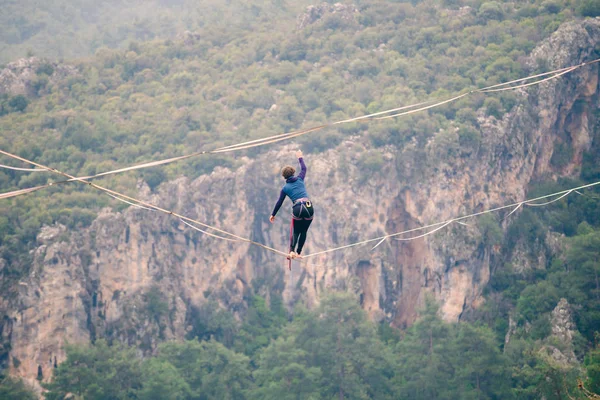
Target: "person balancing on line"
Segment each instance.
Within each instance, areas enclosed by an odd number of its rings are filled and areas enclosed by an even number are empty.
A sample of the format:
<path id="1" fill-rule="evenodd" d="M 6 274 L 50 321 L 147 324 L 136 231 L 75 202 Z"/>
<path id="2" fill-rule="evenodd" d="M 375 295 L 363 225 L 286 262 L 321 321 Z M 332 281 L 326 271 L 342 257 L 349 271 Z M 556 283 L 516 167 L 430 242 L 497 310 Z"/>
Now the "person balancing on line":
<path id="1" fill-rule="evenodd" d="M 301 258 L 301 253 L 307 236 L 307 232 L 313 219 L 314 210 L 305 187 L 304 179 L 306 175 L 307 169 L 303 159 L 302 151 L 298 150 L 296 154 L 300 164 L 301 170 L 298 176 L 294 176 L 296 170 L 291 166 L 285 166 L 282 170 L 282 175 L 286 182 L 282 189 L 278 200 L 269 219 L 272 224 L 276 215 L 283 203 L 287 195 L 292 200 L 292 225 L 293 233 L 290 239 L 290 251 L 288 259 Z"/>

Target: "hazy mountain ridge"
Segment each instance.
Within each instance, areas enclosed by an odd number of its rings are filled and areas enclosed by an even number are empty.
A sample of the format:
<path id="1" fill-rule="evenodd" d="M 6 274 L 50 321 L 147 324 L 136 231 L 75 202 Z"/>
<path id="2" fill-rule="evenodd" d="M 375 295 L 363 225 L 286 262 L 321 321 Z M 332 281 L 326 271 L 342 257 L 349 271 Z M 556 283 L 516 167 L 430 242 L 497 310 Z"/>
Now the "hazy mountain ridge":
<path id="1" fill-rule="evenodd" d="M 98 48 L 124 48 L 131 42 L 173 38 L 187 30 L 212 29 L 220 30 L 224 35 L 241 34 L 261 25 L 267 26 L 279 16 L 289 15 L 289 9 L 299 11 L 302 3 L 295 2 L 283 8 L 283 2 L 274 2 L 274 6 L 264 2 L 242 1 L 225 2 L 205 0 L 201 2 L 183 0 L 119 1 L 83 1 L 76 4 L 62 0 L 41 1 L 27 0 L 15 2 L 4 2 L 0 16 L 0 63 L 6 63 L 29 54 L 49 58 L 53 61 L 84 57 L 94 54 Z"/>

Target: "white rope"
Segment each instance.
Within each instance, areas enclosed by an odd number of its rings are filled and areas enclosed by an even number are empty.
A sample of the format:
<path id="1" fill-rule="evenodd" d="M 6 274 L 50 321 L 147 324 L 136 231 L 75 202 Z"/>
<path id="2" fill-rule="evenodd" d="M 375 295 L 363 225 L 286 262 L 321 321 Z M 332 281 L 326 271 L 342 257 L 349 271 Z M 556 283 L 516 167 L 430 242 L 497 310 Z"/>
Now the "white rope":
<path id="1" fill-rule="evenodd" d="M 526 77 L 525 78 L 521 78 L 511 81 L 497 84 L 478 89 L 478 91 L 486 91 L 486 90 L 504 86 L 511 85 L 515 83 L 521 82 L 540 77 L 562 72 L 569 69 L 574 68 L 578 68 L 584 65 L 586 63 L 575 66 L 565 67 L 563 68 Z"/>
<path id="2" fill-rule="evenodd" d="M 374 113 L 367 115 L 349 119 L 338 121 L 331 125 L 336 125 L 345 123 L 354 122 L 359 120 L 366 119 L 385 114 L 403 110 L 420 106 L 432 102 L 432 100 L 427 101 L 414 104 L 393 109 L 383 111 Z"/>
<path id="3" fill-rule="evenodd" d="M 203 230 L 187 222 L 180 218 L 180 221 L 186 225 L 202 233 L 215 238 L 224 240 L 228 241 L 237 242 L 237 240 L 223 237 L 221 236 L 215 235 L 206 231 Z"/>
<path id="4" fill-rule="evenodd" d="M 371 251 L 375 250 L 375 249 L 387 239 L 387 237 L 385 237 L 379 241 L 376 245 L 371 248 Z"/>
<path id="5" fill-rule="evenodd" d="M 600 199 L 600 197 L 588 194 L 585 194 L 578 191 L 576 191 L 574 192 L 582 196 L 587 197 L 594 199 Z"/>
<path id="6" fill-rule="evenodd" d="M 151 162 L 123 168 L 111 171 L 101 173 L 94 175 L 80 178 L 83 179 L 90 179 L 118 173 L 123 172 L 139 169 L 152 167 L 162 165 L 189 158 L 198 155 L 207 153 L 205 152 L 201 152 L 188 155 L 176 157 L 168 159 Z"/>
<path id="7" fill-rule="evenodd" d="M 424 107 L 419 108 L 414 110 L 404 112 L 383 117 L 379 117 L 375 119 L 377 120 L 381 120 L 385 119 L 394 118 L 422 111 L 429 109 L 448 103 L 459 99 L 468 95 L 472 93 L 473 92 L 468 92 L 461 95 L 456 96 L 446 100 Z"/>
<path id="8" fill-rule="evenodd" d="M 433 102 L 432 100 L 382 111 L 366 115 L 334 122 L 288 133 L 280 134 L 236 144 L 222 147 L 209 151 L 202 151 L 158 161 L 144 163 L 132 166 L 109 171 L 89 176 L 78 178 L 74 178 L 71 180 L 83 179 L 88 180 L 118 173 L 167 164 L 193 157 L 208 154 L 216 154 L 247 149 L 255 147 L 267 145 L 294 138 L 335 125 L 353 122 L 361 120 L 380 120 L 399 117 L 430 109 L 459 99 L 473 93 L 489 93 L 499 91 L 513 90 L 539 84 L 546 81 L 557 78 L 576 69 L 599 62 L 600 58 L 592 61 L 573 66 L 560 68 L 552 71 L 533 75 L 503 83 L 493 85 L 478 89 L 423 107 L 419 106 Z M 517 86 L 503 87 L 511 84 L 525 81 L 549 75 L 550 76 L 541 80 Z M 385 116 L 380 118 L 376 116 L 412 108 L 418 107 L 417 109 Z"/>
<path id="9" fill-rule="evenodd" d="M 544 206 L 555 202 L 560 200 L 565 197 L 569 195 L 572 191 L 568 191 L 556 199 L 543 203 L 532 203 L 526 202 L 523 204 L 529 205 L 527 206 L 537 207 Z"/>
<path id="10" fill-rule="evenodd" d="M 154 209 L 139 205 L 132 202 L 130 202 L 117 196 L 107 193 L 109 196 L 115 199 L 130 205 L 134 207 L 150 211 L 155 211 Z"/>
<path id="11" fill-rule="evenodd" d="M 433 233 L 454 222 L 458 222 L 466 219 L 490 213 L 509 208 L 515 208 L 514 212 L 520 205 L 562 195 L 563 196 L 546 203 L 549 204 L 560 199 L 573 192 L 600 185 L 600 181 L 588 184 L 554 193 L 523 201 L 451 219 L 446 221 L 433 223 L 428 225 L 382 236 L 377 238 L 369 239 L 339 247 L 333 248 L 303 256 L 303 261 L 311 257 L 349 248 L 368 243 L 402 235 L 408 233 L 436 227 L 436 229 L 425 234 L 416 237 L 403 239 L 399 238 L 396 240 L 413 240 Z M 261 243 L 250 240 L 190 218 L 145 202 L 115 191 L 111 190 L 81 179 L 77 178 L 55 169 L 46 167 L 42 165 L 7 152 L 0 150 L 0 154 L 3 154 L 15 159 L 29 163 L 38 167 L 45 168 L 59 174 L 86 184 L 96 189 L 111 195 L 121 201 L 128 200 L 137 203 L 132 205 L 147 207 L 155 211 L 159 211 L 177 217 L 183 222 L 195 229 L 197 228 L 186 223 L 186 221 L 211 229 L 247 243 L 252 244 L 284 257 L 288 257 L 288 254 L 272 248 Z M 232 241 L 232 239 L 217 236 L 200 230 L 202 232 L 220 239 Z M 540 206 L 543 204 L 529 204 L 528 205 Z M 37 189 L 31 188 L 26 190 Z"/>
<path id="12" fill-rule="evenodd" d="M 421 235 L 409 238 L 394 238 L 394 240 L 401 241 L 409 241 L 424 237 L 434 233 L 442 229 L 451 224 L 455 220 L 451 220 L 449 221 L 443 225 L 431 231 Z"/>
<path id="13" fill-rule="evenodd" d="M 268 138 L 247 142 L 225 148 L 214 150 L 209 153 L 211 154 L 215 154 L 246 149 L 250 148 L 257 147 L 282 141 L 297 137 L 322 129 L 326 126 L 320 126 L 309 129 L 295 132 L 289 134 L 281 135 L 277 135 L 277 138 Z M 259 141 L 261 143 L 253 143 Z"/>
<path id="14" fill-rule="evenodd" d="M 44 186 L 40 186 L 24 189 L 18 190 L 0 194 L 0 199 L 6 199 L 33 192 L 47 187 L 49 185 L 42 185 Z"/>
<path id="15" fill-rule="evenodd" d="M 506 209 L 519 207 L 522 204 L 537 201 L 556 196 L 570 193 L 574 191 L 580 190 L 600 185 L 600 181 L 584 185 L 574 188 L 550 194 L 527 200 L 511 204 L 498 207 L 492 209 L 470 214 L 445 221 L 433 223 L 428 225 L 378 237 L 357 242 L 305 255 L 304 258 L 312 257 L 325 254 L 336 251 L 342 250 L 361 245 L 401 235 L 408 233 L 431 228 L 438 227 L 441 225 L 446 225 L 452 222 L 456 222 L 486 214 L 495 212 Z"/>
<path id="16" fill-rule="evenodd" d="M 0 164 L 0 168 L 10 169 L 13 170 L 17 171 L 34 172 L 49 172 L 49 171 L 45 169 L 41 169 L 33 168 L 35 169 L 28 168 L 24 168 L 14 167 L 6 165 Z"/>
<path id="17" fill-rule="evenodd" d="M 270 136 L 265 138 L 257 139 L 228 146 L 222 147 L 209 152 L 210 153 L 230 151 L 234 151 L 240 147 L 246 148 L 247 145 L 251 144 L 266 143 L 264 144 L 270 143 L 271 140 L 281 138 L 282 140 L 290 138 L 299 136 L 299 135 L 322 129 L 331 125 L 327 124 L 314 127 L 276 135 Z"/>
<path id="18" fill-rule="evenodd" d="M 503 219 L 507 219 L 511 215 L 517 211 L 523 204 L 524 203 L 519 203 L 510 213 L 503 218 Z"/>
<path id="19" fill-rule="evenodd" d="M 66 177 L 70 180 L 75 180 L 85 184 L 98 190 L 133 202 L 160 212 L 177 217 L 180 219 L 188 221 L 224 234 L 240 240 L 241 241 L 255 245 L 273 253 L 284 256 L 287 256 L 288 254 L 260 243 L 254 241 L 250 239 L 239 236 L 218 228 L 201 222 L 174 212 L 126 195 L 73 176 L 53 168 L 50 168 L 35 162 L 13 154 L 2 150 L 0 150 L 0 154 L 3 154 L 7 156 L 30 164 L 41 168 L 45 168 L 55 173 Z"/>
<path id="20" fill-rule="evenodd" d="M 456 222 L 453 220 L 449 221 L 443 225 L 431 231 L 421 235 L 409 238 L 394 238 L 395 240 L 400 241 L 411 241 L 420 238 L 425 237 L 438 231 L 444 228 L 453 222 Z M 382 243 L 389 238 L 385 237 L 373 247 L 371 249 L 372 252 L 375 249 Z"/>
<path id="21" fill-rule="evenodd" d="M 543 79 L 525 84 L 503 88 L 491 89 L 486 89 L 478 90 L 478 92 L 485 93 L 498 92 L 517 89 L 539 84 L 546 81 L 559 77 L 565 74 L 573 71 L 580 67 L 574 67 L 562 72 Z"/>

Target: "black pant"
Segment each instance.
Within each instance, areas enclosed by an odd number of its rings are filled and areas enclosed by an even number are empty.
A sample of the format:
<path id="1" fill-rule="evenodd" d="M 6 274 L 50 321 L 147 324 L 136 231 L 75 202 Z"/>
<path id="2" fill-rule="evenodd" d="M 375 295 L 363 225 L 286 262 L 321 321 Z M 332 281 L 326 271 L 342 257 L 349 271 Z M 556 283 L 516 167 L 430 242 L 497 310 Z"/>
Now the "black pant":
<path id="1" fill-rule="evenodd" d="M 314 212 L 314 208 L 310 202 L 304 203 L 305 202 L 296 204 L 293 208 L 293 217 L 292 221 L 293 229 L 290 246 L 290 251 L 296 251 L 297 254 L 300 254 L 306 240 L 308 230 L 312 222 Z"/>

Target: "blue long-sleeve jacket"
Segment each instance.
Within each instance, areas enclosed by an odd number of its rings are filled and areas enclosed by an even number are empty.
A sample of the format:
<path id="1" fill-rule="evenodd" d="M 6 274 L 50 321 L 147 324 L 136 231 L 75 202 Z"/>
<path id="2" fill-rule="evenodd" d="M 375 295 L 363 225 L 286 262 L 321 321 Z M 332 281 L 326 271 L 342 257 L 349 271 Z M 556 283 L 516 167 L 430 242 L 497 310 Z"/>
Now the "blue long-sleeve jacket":
<path id="1" fill-rule="evenodd" d="M 309 197 L 305 187 L 304 180 L 307 172 L 307 168 L 302 157 L 300 157 L 299 160 L 301 170 L 298 176 L 293 176 L 287 179 L 285 184 L 282 189 L 278 200 L 275 206 L 271 215 L 275 216 L 281 207 L 286 196 L 290 197 L 291 201 L 294 202 L 299 199 Z"/>

